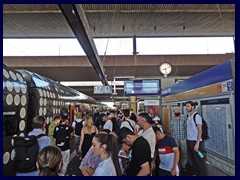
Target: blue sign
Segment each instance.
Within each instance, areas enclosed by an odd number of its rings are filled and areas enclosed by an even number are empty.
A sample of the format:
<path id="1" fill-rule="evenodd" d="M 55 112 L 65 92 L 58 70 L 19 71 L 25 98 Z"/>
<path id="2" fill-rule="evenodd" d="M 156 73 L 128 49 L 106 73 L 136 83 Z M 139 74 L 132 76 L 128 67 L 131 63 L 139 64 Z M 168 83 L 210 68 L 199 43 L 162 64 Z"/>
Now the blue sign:
<path id="1" fill-rule="evenodd" d="M 132 81 L 125 81 L 124 84 L 124 93 L 126 96 L 143 95 L 159 95 L 160 90 L 159 87 L 159 80 L 136 80 Z"/>
<path id="2" fill-rule="evenodd" d="M 170 87 L 162 89 L 161 97 L 162 95 L 162 97 L 176 94 L 184 92 L 202 87 L 229 80 L 233 78 L 232 75 L 232 61 L 227 61 L 227 62 L 209 69 L 196 75 L 189 78 Z M 229 84 L 229 88 L 231 89 L 232 88 L 232 84 Z"/>

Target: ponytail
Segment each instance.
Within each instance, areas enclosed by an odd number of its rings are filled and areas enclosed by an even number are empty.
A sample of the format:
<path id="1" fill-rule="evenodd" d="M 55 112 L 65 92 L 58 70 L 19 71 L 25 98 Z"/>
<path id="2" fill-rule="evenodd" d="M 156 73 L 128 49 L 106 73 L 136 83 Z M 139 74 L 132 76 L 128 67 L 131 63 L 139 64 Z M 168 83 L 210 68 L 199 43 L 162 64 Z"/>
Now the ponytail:
<path id="1" fill-rule="evenodd" d="M 37 164 L 40 171 L 39 176 L 57 176 L 58 174 L 60 164 L 62 160 L 62 157 L 61 152 L 59 148 L 55 146 L 46 146 L 48 147 L 44 147 L 39 153 L 37 159 Z"/>
<path id="2" fill-rule="evenodd" d="M 122 174 L 122 173 L 119 162 L 118 155 L 119 150 L 118 139 L 117 135 L 113 132 L 108 133 L 110 134 L 106 133 L 100 133 L 94 136 L 96 137 L 101 144 L 107 144 L 106 151 L 110 156 L 112 159 L 116 172 L 117 176 L 121 176 Z"/>

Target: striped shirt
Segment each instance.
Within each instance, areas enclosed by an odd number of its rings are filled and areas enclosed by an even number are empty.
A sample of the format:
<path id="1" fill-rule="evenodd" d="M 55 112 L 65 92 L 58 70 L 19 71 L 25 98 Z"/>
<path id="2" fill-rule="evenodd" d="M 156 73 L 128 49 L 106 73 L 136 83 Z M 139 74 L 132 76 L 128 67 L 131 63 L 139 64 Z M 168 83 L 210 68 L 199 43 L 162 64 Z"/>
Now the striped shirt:
<path id="1" fill-rule="evenodd" d="M 171 122 L 171 126 L 173 130 L 173 136 L 176 140 L 180 141 L 186 139 L 186 122 L 184 118 L 184 116 L 180 116 L 179 120 L 175 120 L 177 119 L 174 117 L 172 117 Z"/>

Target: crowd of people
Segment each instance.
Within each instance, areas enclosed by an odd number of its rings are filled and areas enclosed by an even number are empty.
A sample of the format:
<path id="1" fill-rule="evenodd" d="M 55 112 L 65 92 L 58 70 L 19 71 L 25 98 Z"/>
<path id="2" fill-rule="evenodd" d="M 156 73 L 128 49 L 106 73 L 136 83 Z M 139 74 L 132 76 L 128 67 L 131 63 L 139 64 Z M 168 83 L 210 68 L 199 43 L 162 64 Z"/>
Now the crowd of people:
<path id="1" fill-rule="evenodd" d="M 97 109 L 93 114 L 89 111 L 79 112 L 76 114 L 76 118 L 70 125 L 67 108 L 62 109 L 60 115 L 55 115 L 52 121 L 48 127 L 48 136 L 43 136 L 37 139 L 39 146 L 39 152 L 36 158 L 36 167 L 33 172 L 17 172 L 18 176 L 65 176 L 70 159 L 70 140 L 73 140 L 76 148 L 76 156 L 80 158 L 79 167 L 82 176 L 178 176 L 187 170 L 186 164 L 191 161 L 192 167 L 193 175 L 204 175 L 204 164 L 198 156 L 197 152 L 202 150 L 202 141 L 201 137 L 202 129 L 202 117 L 198 114 L 196 118 L 196 127 L 192 117 L 195 113 L 195 103 L 189 100 L 186 104 L 187 118 L 181 113 L 179 107 L 173 108 L 173 115 L 170 120 L 171 130 L 168 134 L 165 132 L 160 117 L 154 114 L 153 110 L 136 114 L 128 109 L 117 111 L 112 110 L 99 112 Z M 44 116 L 36 116 L 32 122 L 33 131 L 28 134 L 36 136 L 40 134 L 45 134 L 46 124 L 46 120 Z"/>

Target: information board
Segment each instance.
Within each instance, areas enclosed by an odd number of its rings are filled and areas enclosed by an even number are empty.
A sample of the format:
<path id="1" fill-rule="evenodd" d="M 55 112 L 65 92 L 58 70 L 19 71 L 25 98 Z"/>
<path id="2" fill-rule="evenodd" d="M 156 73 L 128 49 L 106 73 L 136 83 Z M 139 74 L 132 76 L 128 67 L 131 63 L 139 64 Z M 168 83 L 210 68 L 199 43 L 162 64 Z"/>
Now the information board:
<path id="1" fill-rule="evenodd" d="M 233 140 L 232 129 L 231 115 L 230 113 L 231 111 L 229 101 L 228 99 L 214 99 L 216 100 L 201 101 L 202 114 L 204 118 L 208 124 L 209 137 L 211 137 L 206 141 L 205 142 L 205 148 L 213 152 L 233 160 L 235 157 L 235 153 L 233 144 L 234 144 Z"/>
<path id="2" fill-rule="evenodd" d="M 124 93 L 126 96 L 143 95 L 160 95 L 159 80 L 135 80 L 133 81 L 125 81 L 124 84 Z"/>

